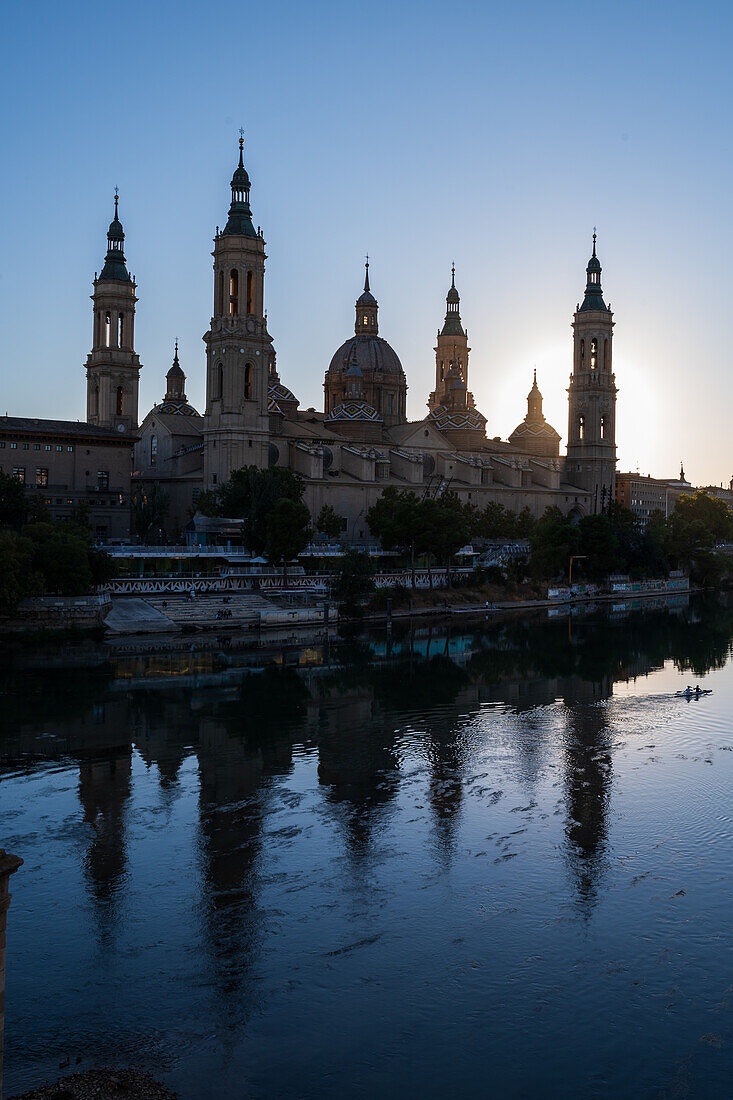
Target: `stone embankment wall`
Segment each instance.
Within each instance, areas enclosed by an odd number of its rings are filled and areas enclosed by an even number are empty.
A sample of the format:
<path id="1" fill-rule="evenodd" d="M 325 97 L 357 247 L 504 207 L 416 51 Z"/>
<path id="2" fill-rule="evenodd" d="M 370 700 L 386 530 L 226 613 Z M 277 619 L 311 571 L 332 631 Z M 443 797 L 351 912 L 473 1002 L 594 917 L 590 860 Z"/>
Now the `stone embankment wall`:
<path id="1" fill-rule="evenodd" d="M 52 630 L 91 629 L 101 626 L 112 604 L 109 593 L 75 597 L 42 597 L 23 600 L 12 617 L 0 619 L 0 630 L 8 632 L 26 632 Z"/>

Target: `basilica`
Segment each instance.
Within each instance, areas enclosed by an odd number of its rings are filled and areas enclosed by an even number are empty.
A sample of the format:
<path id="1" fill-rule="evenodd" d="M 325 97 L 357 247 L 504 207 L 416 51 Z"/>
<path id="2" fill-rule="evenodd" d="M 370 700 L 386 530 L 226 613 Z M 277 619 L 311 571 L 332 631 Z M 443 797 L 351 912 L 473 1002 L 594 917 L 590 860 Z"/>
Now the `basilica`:
<path id="1" fill-rule="evenodd" d="M 517 512 L 526 507 L 537 517 L 551 504 L 574 516 L 599 511 L 613 499 L 616 462 L 615 429 L 616 389 L 612 361 L 613 317 L 603 297 L 595 234 L 584 296 L 574 315 L 567 452 L 560 455 L 560 434 L 546 421 L 535 374 L 527 400 L 527 415 L 504 441 L 486 436 L 486 421 L 469 388 L 469 346 L 453 271 L 446 299 L 445 317 L 435 343 L 435 384 L 422 420 L 408 420 L 406 409 L 407 380 L 399 356 L 379 331 L 378 302 L 370 284 L 368 259 L 362 291 L 355 302 L 355 330 L 336 350 L 324 371 L 324 410 L 303 409 L 287 382 L 287 369 L 279 366 L 264 307 L 265 239 L 252 220 L 249 178 L 240 139 L 239 160 L 231 181 L 231 202 L 225 226 L 213 238 L 213 314 L 203 339 L 206 349 L 206 406 L 202 413 L 189 403 L 177 345 L 162 397 L 138 422 L 138 382 L 141 365 L 133 343 L 137 287 L 126 269 L 123 228 L 115 208 L 104 266 L 94 283 L 93 348 L 87 360 L 87 424 L 134 440 L 132 487 L 159 484 L 168 496 L 167 534 L 175 538 L 192 521 L 200 492 L 225 484 L 233 470 L 247 465 L 288 467 L 303 476 L 306 502 L 314 519 L 327 503 L 342 517 L 344 539 L 352 543 L 370 538 L 365 515 L 387 485 L 411 490 L 421 496 L 450 491 L 480 507 L 494 500 Z"/>

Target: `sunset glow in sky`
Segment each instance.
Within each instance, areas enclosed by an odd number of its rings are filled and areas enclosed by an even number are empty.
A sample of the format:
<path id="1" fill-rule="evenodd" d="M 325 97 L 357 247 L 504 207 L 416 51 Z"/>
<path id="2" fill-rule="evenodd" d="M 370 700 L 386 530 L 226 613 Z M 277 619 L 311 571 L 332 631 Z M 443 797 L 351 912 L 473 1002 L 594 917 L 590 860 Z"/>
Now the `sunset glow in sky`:
<path id="1" fill-rule="evenodd" d="M 582 293 L 595 224 L 606 300 L 614 308 L 619 468 L 675 476 L 682 460 L 693 483 L 727 482 L 733 474 L 729 427 L 733 388 L 730 365 L 728 255 L 731 250 L 731 7 L 723 4 L 435 3 L 228 3 L 24 4 L 14 0 L 4 10 L 3 169 L 0 179 L 0 307 L 3 414 L 81 419 L 85 416 L 84 360 L 91 344 L 91 279 L 102 264 L 115 184 L 119 186 L 128 265 L 140 284 L 135 343 L 142 362 L 140 416 L 163 395 L 176 336 L 191 402 L 204 411 L 204 334 L 211 312 L 211 237 L 226 218 L 239 126 L 244 126 L 254 222 L 263 228 L 268 254 L 266 300 L 280 376 L 306 406 L 323 407 L 323 374 L 335 349 L 350 335 L 368 250 L 372 289 L 380 303 L 380 333 L 394 346 L 408 374 L 408 415 L 420 418 L 433 383 L 435 334 L 443 319 L 452 260 L 472 349 L 469 382 L 490 434 L 506 438 L 523 416 L 535 365 L 549 421 L 566 437 L 572 314 Z"/>

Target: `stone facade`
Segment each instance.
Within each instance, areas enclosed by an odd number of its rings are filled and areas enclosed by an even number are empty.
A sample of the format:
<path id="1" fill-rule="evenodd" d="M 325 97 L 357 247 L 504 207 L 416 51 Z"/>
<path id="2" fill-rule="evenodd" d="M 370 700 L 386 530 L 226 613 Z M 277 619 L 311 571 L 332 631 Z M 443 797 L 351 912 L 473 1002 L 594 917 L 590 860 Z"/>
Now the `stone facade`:
<path id="1" fill-rule="evenodd" d="M 99 541 L 130 538 L 130 494 L 134 437 L 122 436 L 117 431 L 85 423 L 14 417 L 0 417 L 0 470 L 21 480 L 26 486 L 28 495 L 38 495 L 44 500 L 54 520 L 68 518 L 79 503 L 89 504 L 92 530 Z"/>
<path id="2" fill-rule="evenodd" d="M 612 316 L 602 299 L 596 245 L 587 269 L 586 295 L 574 318 L 574 358 L 569 401 L 570 443 L 567 457 L 560 455 L 560 436 L 545 419 L 536 374 L 528 399 L 528 414 L 506 442 L 486 437 L 486 421 L 468 388 L 469 346 L 453 270 L 446 301 L 446 316 L 434 349 L 436 376 L 425 419 L 409 422 L 406 411 L 407 380 L 398 355 L 379 332 L 378 303 L 370 287 L 368 259 L 363 293 L 356 299 L 355 332 L 336 350 L 324 374 L 324 410 L 303 409 L 278 372 L 264 310 L 265 243 L 260 229 L 253 228 L 249 183 L 241 142 L 239 162 L 231 182 L 231 202 L 226 228 L 214 236 L 214 311 L 205 339 L 207 367 L 206 411 L 183 418 L 164 401 L 144 417 L 135 454 L 135 477 L 144 482 L 159 482 L 170 495 L 169 534 L 177 533 L 194 510 L 198 492 L 219 487 L 237 467 L 247 465 L 291 467 L 305 479 L 305 501 L 314 517 L 328 503 L 342 516 L 346 542 L 370 539 L 365 514 L 388 484 L 435 496 L 447 488 L 480 507 L 494 500 L 517 512 L 526 507 L 537 517 L 551 504 L 577 516 L 600 510 L 613 499 L 615 467 L 615 382 L 611 367 Z"/>

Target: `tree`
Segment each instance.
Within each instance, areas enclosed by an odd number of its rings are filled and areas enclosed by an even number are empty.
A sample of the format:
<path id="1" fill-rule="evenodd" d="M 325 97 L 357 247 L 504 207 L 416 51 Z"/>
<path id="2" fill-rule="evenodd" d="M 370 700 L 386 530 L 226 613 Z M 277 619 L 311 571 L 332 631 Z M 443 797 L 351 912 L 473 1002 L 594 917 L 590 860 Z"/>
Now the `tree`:
<path id="1" fill-rule="evenodd" d="M 26 501 L 24 484 L 17 478 L 0 471 L 0 527 L 8 527 L 20 529 L 25 519 L 26 513 Z"/>
<path id="2" fill-rule="evenodd" d="M 39 493 L 35 493 L 27 499 L 27 510 L 26 521 L 29 523 L 41 522 L 48 523 L 52 521 L 51 513 L 43 497 Z"/>
<path id="3" fill-rule="evenodd" d="M 450 587 L 450 567 L 453 556 L 461 547 L 465 545 L 470 537 L 473 515 L 473 511 L 469 505 L 463 505 L 456 494 L 449 492 L 434 501 L 427 500 L 423 502 L 423 514 L 427 513 L 426 518 L 425 538 L 429 548 L 446 565 L 447 582 Z"/>
<path id="4" fill-rule="evenodd" d="M 291 470 L 279 467 L 264 469 L 251 465 L 233 471 L 229 481 L 218 490 L 216 507 L 218 516 L 243 519 L 243 540 L 251 552 L 259 554 L 263 552 L 268 540 L 267 524 L 269 515 L 279 500 L 286 499 L 301 503 L 304 491 L 303 479 Z"/>
<path id="5" fill-rule="evenodd" d="M 535 577 L 549 579 L 567 575 L 570 557 L 579 552 L 580 535 L 577 527 L 556 507 L 548 507 L 536 524 L 530 540 L 531 544 L 530 570 Z"/>
<path id="6" fill-rule="evenodd" d="M 29 540 L 12 531 L 0 532 L 0 613 L 8 615 L 15 611 L 21 600 L 42 593 L 42 580 L 33 568 L 33 547 Z"/>
<path id="7" fill-rule="evenodd" d="M 584 516 L 577 525 L 580 538 L 580 553 L 585 556 L 584 568 L 588 575 L 597 580 L 605 578 L 618 567 L 618 540 L 608 516 L 603 514 Z"/>
<path id="8" fill-rule="evenodd" d="M 689 565 L 699 551 L 710 549 L 719 541 L 730 539 L 733 532 L 733 517 L 725 502 L 711 496 L 703 490 L 698 490 L 693 494 L 683 494 L 677 502 L 674 510 L 668 522 L 669 530 L 669 551 L 679 564 Z"/>
<path id="9" fill-rule="evenodd" d="M 374 581 L 373 576 L 375 569 L 374 563 L 366 552 L 351 549 L 342 557 L 337 583 L 335 589 L 336 598 L 342 603 L 347 613 L 354 614 L 358 607 L 358 602 L 371 594 L 374 590 Z"/>
<path id="10" fill-rule="evenodd" d="M 316 529 L 322 534 L 331 539 L 337 538 L 342 531 L 343 527 L 343 517 L 339 515 L 331 505 L 324 504 L 320 511 L 316 521 Z"/>
<path id="11" fill-rule="evenodd" d="M 388 487 L 366 515 L 367 522 L 371 532 L 377 537 L 385 550 L 398 549 L 410 550 L 412 588 L 415 588 L 415 554 L 418 541 L 425 522 L 423 504 L 411 490 L 398 490 L 394 487 Z"/>
<path id="12" fill-rule="evenodd" d="M 140 487 L 133 493 L 132 502 L 135 530 L 141 542 L 146 543 L 151 538 L 159 538 L 169 506 L 169 496 L 158 483 L 153 482 L 148 485 Z"/>
<path id="13" fill-rule="evenodd" d="M 89 547 L 87 542 L 77 534 L 65 529 L 64 525 L 39 523 L 25 526 L 21 532 L 31 545 L 33 571 L 42 577 L 44 594 L 81 595 L 87 593 L 92 586 L 93 578 L 89 557 Z"/>
<path id="14" fill-rule="evenodd" d="M 306 505 L 301 502 L 284 497 L 276 502 L 267 519 L 266 553 L 269 560 L 274 563 L 283 562 L 283 580 L 287 578 L 287 562 L 297 556 L 306 546 L 309 540 L 310 514 Z"/>

